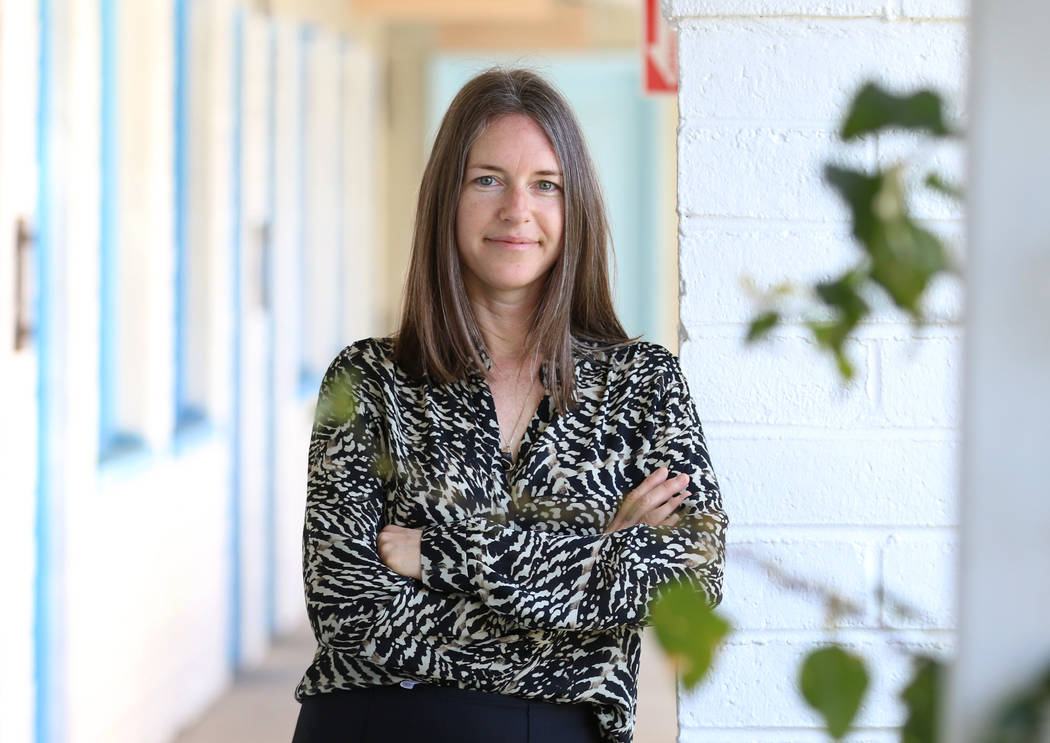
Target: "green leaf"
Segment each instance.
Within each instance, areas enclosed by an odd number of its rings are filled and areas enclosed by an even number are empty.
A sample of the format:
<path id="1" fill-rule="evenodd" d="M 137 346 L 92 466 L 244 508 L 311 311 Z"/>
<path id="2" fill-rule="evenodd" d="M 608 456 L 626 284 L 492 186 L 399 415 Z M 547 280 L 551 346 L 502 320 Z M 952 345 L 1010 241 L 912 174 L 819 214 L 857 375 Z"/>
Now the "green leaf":
<path id="1" fill-rule="evenodd" d="M 854 269 L 833 281 L 818 283 L 815 287 L 815 291 L 822 301 L 838 316 L 855 324 L 870 312 L 869 306 L 860 295 L 858 290 L 868 278 L 866 272 L 860 269 Z"/>
<path id="2" fill-rule="evenodd" d="M 846 318 L 840 317 L 830 321 L 811 321 L 806 324 L 813 333 L 815 339 L 820 347 L 833 353 L 839 372 L 844 381 L 850 381 L 854 375 L 853 366 L 845 352 L 845 342 L 857 323 Z"/>
<path id="3" fill-rule="evenodd" d="M 937 743 L 939 738 L 938 727 L 944 687 L 944 669 L 942 664 L 936 660 L 928 657 L 916 657 L 913 678 L 907 687 L 902 691 L 900 696 L 907 710 L 907 718 L 901 729 L 901 743 Z"/>
<path id="4" fill-rule="evenodd" d="M 654 600 L 650 608 L 650 619 L 658 641 L 668 655 L 677 661 L 683 685 L 687 689 L 692 688 L 702 680 L 710 668 L 715 654 L 730 630 L 730 624 L 708 605 L 702 592 L 687 582 L 676 582 L 663 589 Z"/>
<path id="5" fill-rule="evenodd" d="M 960 201 L 964 199 L 964 193 L 962 189 L 945 181 L 942 177 L 935 173 L 929 173 L 924 180 L 924 184 L 928 187 L 946 196 Z"/>
<path id="6" fill-rule="evenodd" d="M 844 382 L 848 382 L 853 379 L 855 372 L 852 363 L 841 347 L 833 349 L 834 356 L 839 373 Z"/>
<path id="7" fill-rule="evenodd" d="M 355 418 L 357 410 L 357 404 L 354 392 L 354 388 L 358 380 L 355 373 L 347 372 L 337 377 L 331 384 L 324 386 L 320 394 L 315 415 L 317 419 L 329 421 L 329 425 L 340 425 Z"/>
<path id="8" fill-rule="evenodd" d="M 808 704 L 823 717 L 829 734 L 838 741 L 844 736 L 852 724 L 867 688 L 869 677 L 863 660 L 847 652 L 839 646 L 833 645 L 812 652 L 805 660 L 800 671 L 799 684 L 802 695 Z"/>
<path id="9" fill-rule="evenodd" d="M 1046 715 L 1045 710 L 1050 701 L 1050 666 L 1040 675 L 1008 697 L 1000 707 L 986 733 L 982 739 L 983 743 L 1041 743 L 1045 738 Z"/>
<path id="10" fill-rule="evenodd" d="M 904 219 L 887 230 L 886 240 L 873 242 L 869 251 L 873 261 L 871 277 L 888 292 L 897 306 L 905 310 L 917 319 L 921 317 L 921 298 L 929 283 L 937 273 L 948 270 L 949 266 L 944 248 L 938 238 L 909 219 Z"/>
<path id="11" fill-rule="evenodd" d="M 825 179 L 843 198 L 850 210 L 852 217 L 854 237 L 863 242 L 866 240 L 875 226 L 875 215 L 873 209 L 873 203 L 876 196 L 881 191 L 883 178 L 882 174 L 871 176 L 861 172 L 832 165 L 825 165 Z"/>
<path id="12" fill-rule="evenodd" d="M 377 453 L 374 459 L 372 469 L 373 475 L 383 481 L 388 481 L 395 475 L 396 468 L 392 458 L 389 455 Z"/>
<path id="13" fill-rule="evenodd" d="M 747 343 L 755 342 L 766 336 L 770 330 L 776 326 L 780 320 L 780 315 L 775 311 L 767 311 L 758 315 L 751 321 L 746 338 Z"/>
<path id="14" fill-rule="evenodd" d="M 867 83 L 854 97 L 839 135 L 847 141 L 887 129 L 920 130 L 939 137 L 949 136 L 954 133 L 944 124 L 943 101 L 936 92 L 924 90 L 908 95 L 898 96 L 888 92 L 875 83 Z"/>
<path id="15" fill-rule="evenodd" d="M 936 273 L 951 269 L 946 252 L 938 237 L 921 227 L 908 215 L 900 171 L 893 170 L 873 176 L 834 166 L 826 166 L 825 176 L 830 185 L 838 191 L 852 212 L 853 234 L 871 259 L 870 277 L 888 293 L 896 305 L 921 322 L 921 296 Z"/>

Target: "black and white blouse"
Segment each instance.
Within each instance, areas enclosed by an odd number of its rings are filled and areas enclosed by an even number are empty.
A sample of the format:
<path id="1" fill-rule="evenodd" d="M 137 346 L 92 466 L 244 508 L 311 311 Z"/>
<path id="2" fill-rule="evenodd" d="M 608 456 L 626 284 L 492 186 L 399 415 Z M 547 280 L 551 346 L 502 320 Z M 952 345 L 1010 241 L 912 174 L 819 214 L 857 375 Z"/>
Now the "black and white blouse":
<path id="1" fill-rule="evenodd" d="M 524 435 L 515 464 L 501 457 L 497 417 L 489 387 L 480 373 L 443 385 L 413 380 L 392 361 L 390 339 L 368 339 L 349 346 L 334 360 L 323 379 L 310 447 L 303 557 L 307 610 L 319 647 L 295 694 L 298 699 L 339 689 L 393 684 L 409 679 L 549 701 L 592 704 L 605 740 L 629 743 L 634 727 L 641 627 L 647 622 L 647 604 L 657 586 L 675 577 L 691 579 L 714 605 L 721 599 L 726 519 L 698 419 L 677 359 L 661 346 L 638 341 L 613 350 L 577 353 L 575 372 L 579 404 L 567 414 L 558 414 L 549 395 L 543 398 Z M 674 528 L 639 525 L 604 535 L 624 496 L 661 465 L 690 476 L 689 493 L 679 510 L 683 517 Z M 422 529 L 421 582 L 392 572 L 376 556 L 376 533 L 388 523 Z"/>

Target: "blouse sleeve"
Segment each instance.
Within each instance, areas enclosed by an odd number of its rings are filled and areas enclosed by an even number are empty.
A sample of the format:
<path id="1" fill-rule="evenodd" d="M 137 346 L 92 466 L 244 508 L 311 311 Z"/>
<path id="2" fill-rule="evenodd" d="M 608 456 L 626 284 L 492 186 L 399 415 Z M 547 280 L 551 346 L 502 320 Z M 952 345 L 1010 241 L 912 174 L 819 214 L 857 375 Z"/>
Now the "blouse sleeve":
<path id="1" fill-rule="evenodd" d="M 527 626 L 578 631 L 601 630 L 619 626 L 640 626 L 648 623 L 648 605 L 656 589 L 675 578 L 692 582 L 712 607 L 721 601 L 726 519 L 704 441 L 702 429 L 677 360 L 670 356 L 662 391 L 652 412 L 649 445 L 638 460 L 645 475 L 664 465 L 674 474 L 690 474 L 689 493 L 680 508 L 682 519 L 673 527 L 654 527 L 642 524 L 609 534 L 584 536 L 525 530 L 479 518 L 423 529 L 421 556 L 423 584 L 435 590 L 478 596 L 490 609 Z"/>
<path id="2" fill-rule="evenodd" d="M 436 615 L 454 613 L 458 597 L 435 591 L 391 570 L 380 559 L 375 548 L 378 531 L 382 528 L 385 485 L 381 470 L 383 445 L 371 404 L 362 404 L 372 397 L 356 368 L 356 352 L 352 345 L 333 361 L 322 382 L 309 446 L 306 512 L 303 539 L 303 564 L 307 611 L 318 644 L 346 652 L 365 653 L 376 637 L 409 637 L 420 632 L 425 618 L 432 630 Z"/>

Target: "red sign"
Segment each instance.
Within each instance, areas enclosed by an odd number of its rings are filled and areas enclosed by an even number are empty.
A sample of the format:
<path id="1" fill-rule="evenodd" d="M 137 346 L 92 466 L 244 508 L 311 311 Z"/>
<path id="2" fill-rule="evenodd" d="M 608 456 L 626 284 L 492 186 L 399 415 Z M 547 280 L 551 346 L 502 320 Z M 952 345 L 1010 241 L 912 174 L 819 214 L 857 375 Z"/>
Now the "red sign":
<path id="1" fill-rule="evenodd" d="M 678 88 L 677 32 L 668 25 L 660 10 L 660 0 L 645 0 L 644 21 L 644 84 L 646 93 L 676 93 Z"/>

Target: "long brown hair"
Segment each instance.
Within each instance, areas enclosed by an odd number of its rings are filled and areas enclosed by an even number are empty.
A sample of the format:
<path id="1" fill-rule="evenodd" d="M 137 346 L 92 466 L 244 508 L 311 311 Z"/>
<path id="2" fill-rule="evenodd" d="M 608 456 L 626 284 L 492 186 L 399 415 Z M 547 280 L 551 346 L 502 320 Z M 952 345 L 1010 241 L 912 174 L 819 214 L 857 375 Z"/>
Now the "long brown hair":
<path id="1" fill-rule="evenodd" d="M 574 354 L 584 352 L 581 345 L 616 346 L 630 341 L 614 311 L 609 279 L 609 230 L 601 189 L 578 123 L 566 100 L 552 85 L 530 70 L 491 68 L 467 82 L 452 101 L 443 119 L 422 178 L 400 328 L 395 340 L 394 359 L 410 374 L 444 383 L 487 369 L 481 354 L 484 343 L 463 283 L 455 233 L 455 219 L 469 149 L 491 121 L 506 114 L 524 114 L 533 119 L 548 136 L 563 172 L 564 215 L 563 250 L 550 271 L 526 344 L 544 359 L 547 386 L 558 409 L 563 412 L 576 403 Z"/>

